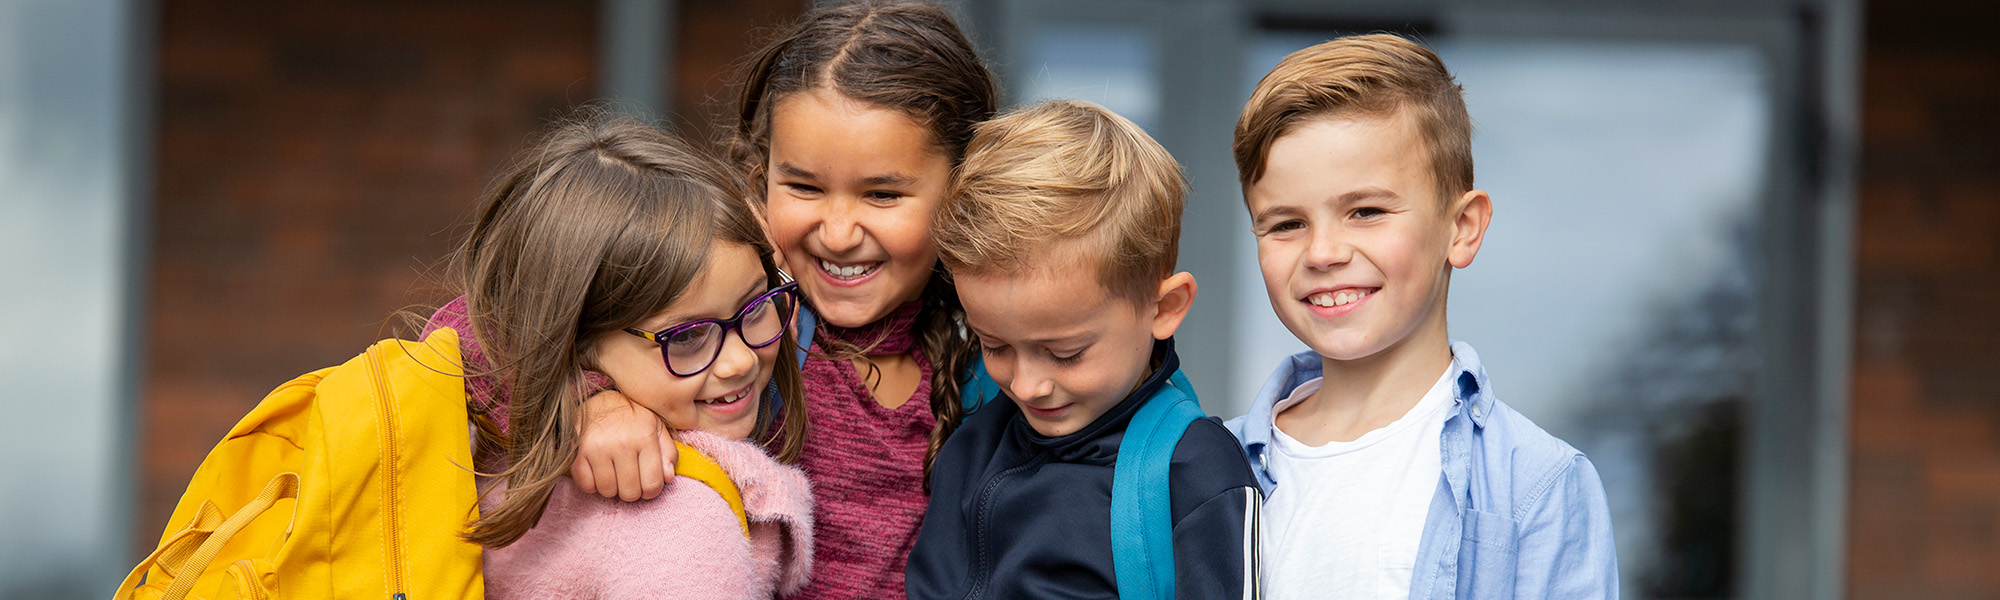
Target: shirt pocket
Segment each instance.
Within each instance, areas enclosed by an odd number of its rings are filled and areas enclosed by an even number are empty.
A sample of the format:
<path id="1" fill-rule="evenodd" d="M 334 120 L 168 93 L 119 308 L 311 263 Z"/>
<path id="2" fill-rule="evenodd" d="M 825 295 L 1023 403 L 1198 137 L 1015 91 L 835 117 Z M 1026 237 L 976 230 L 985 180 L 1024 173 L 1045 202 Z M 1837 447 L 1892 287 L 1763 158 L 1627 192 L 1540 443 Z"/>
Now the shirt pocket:
<path id="1" fill-rule="evenodd" d="M 1460 549 L 1458 598 L 1512 598 L 1517 562 L 1517 521 L 1500 514 L 1468 509 L 1464 521 L 1464 532 Z"/>

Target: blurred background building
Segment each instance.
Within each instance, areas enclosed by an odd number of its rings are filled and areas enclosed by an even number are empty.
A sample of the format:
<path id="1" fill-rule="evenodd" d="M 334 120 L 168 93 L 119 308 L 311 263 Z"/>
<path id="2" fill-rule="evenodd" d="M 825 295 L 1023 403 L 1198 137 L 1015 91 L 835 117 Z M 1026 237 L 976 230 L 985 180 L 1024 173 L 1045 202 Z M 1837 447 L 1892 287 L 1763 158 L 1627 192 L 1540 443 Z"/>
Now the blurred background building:
<path id="1" fill-rule="evenodd" d="M 1066 95 L 1100 102 L 1142 124 L 1185 164 L 1195 189 L 1183 231 L 1182 262 L 1204 285 L 1181 345 L 1209 413 L 1236 416 L 1278 358 L 1303 348 L 1276 321 L 1262 290 L 1228 147 L 1231 126 L 1254 81 L 1286 53 L 1339 34 L 1390 30 L 1438 49 L 1468 90 L 1480 187 L 1493 193 L 1497 214 L 1479 263 L 1454 276 L 1452 332 L 1481 350 L 1503 399 L 1588 453 L 1604 475 L 1616 522 L 1625 596 L 1635 598 L 2000 598 L 2000 310 L 2000 37 L 2000 5 L 1979 1 L 1740 0 L 1661 3 L 1636 0 L 960 0 L 953 3 L 1014 102 Z M 101 597 L 157 538 L 194 465 L 267 390 L 299 373 L 344 361 L 371 340 L 397 333 L 391 313 L 449 299 L 432 278 L 487 178 L 539 128 L 581 103 L 610 98 L 704 140 L 717 136 L 733 60 L 806 5 L 798 0 L 382 1 L 287 3 L 214 0 L 0 0 L 0 390 L 0 578 L 0 598 Z"/>

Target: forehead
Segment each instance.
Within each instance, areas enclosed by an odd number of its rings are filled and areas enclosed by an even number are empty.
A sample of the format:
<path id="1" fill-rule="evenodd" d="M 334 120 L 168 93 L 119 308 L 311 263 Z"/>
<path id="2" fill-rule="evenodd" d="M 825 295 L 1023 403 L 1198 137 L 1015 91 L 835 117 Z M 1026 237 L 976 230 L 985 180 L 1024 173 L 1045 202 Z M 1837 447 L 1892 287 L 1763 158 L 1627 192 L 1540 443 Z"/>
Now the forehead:
<path id="1" fill-rule="evenodd" d="M 1113 294 L 1102 281 L 1094 265 L 1061 261 L 1018 271 L 954 274 L 954 280 L 969 323 L 982 334 L 1015 340 L 1050 339 L 1096 329 L 1107 323 L 1107 316 L 1137 311 L 1130 301 Z"/>
<path id="2" fill-rule="evenodd" d="M 1428 154 L 1416 117 L 1409 109 L 1379 114 L 1348 112 L 1310 118 L 1274 140 L 1266 156 L 1266 168 L 1262 178 L 1245 188 L 1245 197 L 1253 214 L 1272 203 L 1312 202 L 1340 196 L 1348 192 L 1372 187 L 1388 190 L 1403 198 L 1431 198 L 1435 187 Z"/>
<path id="3" fill-rule="evenodd" d="M 788 162 L 809 171 L 853 165 L 881 169 L 915 169 L 943 159 L 936 151 L 931 135 L 919 121 L 905 113 L 864 102 L 822 88 L 792 94 L 779 99 L 772 109 L 770 150 L 773 162 Z"/>
<path id="4" fill-rule="evenodd" d="M 750 245 L 717 239 L 711 246 L 702 269 L 680 296 L 667 307 L 638 325 L 642 327 L 658 329 L 695 319 L 706 318 L 726 319 L 733 316 L 741 307 L 746 293 L 762 289 L 765 281 L 763 266 L 755 251 Z"/>

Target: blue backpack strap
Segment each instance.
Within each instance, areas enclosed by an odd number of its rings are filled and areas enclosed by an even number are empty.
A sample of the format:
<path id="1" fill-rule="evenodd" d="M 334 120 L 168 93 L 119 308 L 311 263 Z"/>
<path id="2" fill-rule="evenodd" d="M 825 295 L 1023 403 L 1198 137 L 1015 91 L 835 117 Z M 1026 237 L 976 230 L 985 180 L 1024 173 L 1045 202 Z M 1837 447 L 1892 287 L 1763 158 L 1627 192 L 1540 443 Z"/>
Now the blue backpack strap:
<path id="1" fill-rule="evenodd" d="M 1168 481 L 1172 453 L 1189 425 L 1206 416 L 1199 407 L 1197 395 L 1183 373 L 1177 370 L 1160 390 L 1134 415 L 1121 442 L 1114 468 L 1111 508 L 1111 527 L 1115 578 L 1120 598 L 1144 600 L 1159 598 L 1172 599 L 1175 593 L 1171 503 Z"/>
<path id="2" fill-rule="evenodd" d="M 961 390 L 961 403 L 964 415 L 969 415 L 1000 394 L 999 386 L 990 376 L 984 366 L 983 355 L 975 355 L 975 362 L 969 367 L 964 375 Z"/>
<path id="3" fill-rule="evenodd" d="M 817 325 L 816 317 L 808 307 L 800 306 L 795 323 L 796 339 L 798 344 L 797 359 L 799 366 L 803 368 L 808 358 L 808 353 Z M 777 379 L 773 378 L 767 386 L 766 396 L 768 401 L 764 403 L 763 410 L 767 419 L 776 419 L 783 401 L 778 392 Z"/>
<path id="4" fill-rule="evenodd" d="M 816 330 L 817 321 L 816 316 L 809 308 L 800 305 L 797 316 L 795 328 L 797 335 L 796 341 L 798 345 L 797 358 L 799 365 L 803 367 L 808 357 L 808 351 L 811 346 Z"/>

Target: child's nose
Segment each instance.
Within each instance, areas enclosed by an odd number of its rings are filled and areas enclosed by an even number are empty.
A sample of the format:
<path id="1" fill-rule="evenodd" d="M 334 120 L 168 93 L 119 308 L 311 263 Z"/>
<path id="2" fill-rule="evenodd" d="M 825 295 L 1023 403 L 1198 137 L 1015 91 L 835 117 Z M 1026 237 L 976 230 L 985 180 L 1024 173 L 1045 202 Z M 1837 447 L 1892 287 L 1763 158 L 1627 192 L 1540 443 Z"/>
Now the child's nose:
<path id="1" fill-rule="evenodd" d="M 851 207 L 845 202 L 833 202 L 818 230 L 821 244 L 829 252 L 838 254 L 852 250 L 862 243 L 865 233 Z"/>
<path id="2" fill-rule="evenodd" d="M 1052 381 L 1042 373 L 1030 368 L 1017 368 L 1009 385 L 1009 393 L 1015 400 L 1033 401 L 1051 394 L 1053 389 Z"/>
<path id="3" fill-rule="evenodd" d="M 710 372 L 715 376 L 725 380 L 737 378 L 756 369 L 758 359 L 755 350 L 749 347 L 739 335 L 729 332 L 724 335 L 723 346 L 715 361 L 710 367 Z"/>
<path id="4" fill-rule="evenodd" d="M 1346 263 L 1352 258 L 1353 250 L 1351 245 L 1329 230 L 1322 230 L 1314 235 L 1306 251 L 1306 263 L 1308 267 L 1323 270 Z"/>

